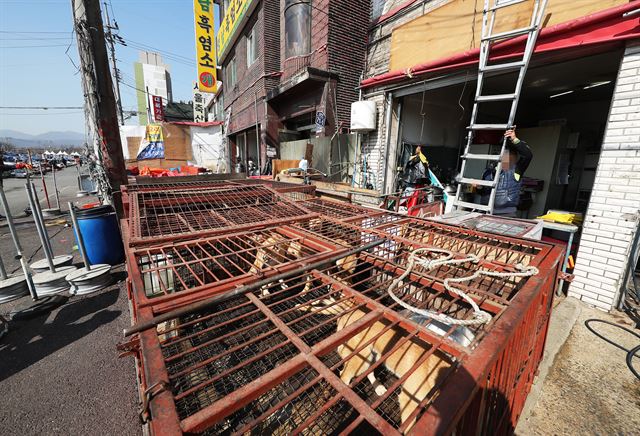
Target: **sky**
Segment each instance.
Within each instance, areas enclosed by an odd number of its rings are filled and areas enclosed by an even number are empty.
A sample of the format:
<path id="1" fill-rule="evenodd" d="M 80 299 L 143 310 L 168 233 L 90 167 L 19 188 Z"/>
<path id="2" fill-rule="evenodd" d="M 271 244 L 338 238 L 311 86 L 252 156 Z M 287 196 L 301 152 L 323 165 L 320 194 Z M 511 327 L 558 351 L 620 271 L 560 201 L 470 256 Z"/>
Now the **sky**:
<path id="1" fill-rule="evenodd" d="M 72 131 L 84 133 L 84 116 L 81 109 L 18 110 L 1 108 L 7 106 L 62 106 L 79 107 L 83 105 L 83 99 L 80 76 L 77 72 L 78 58 L 77 47 L 72 30 L 71 0 L 0 0 L 0 129 L 11 129 L 30 134 L 39 134 L 51 131 Z M 137 110 L 135 95 L 133 62 L 137 61 L 139 48 L 159 49 L 165 64 L 170 65 L 174 101 L 187 101 L 192 99 L 192 84 L 196 77 L 193 13 L 193 3 L 188 0 L 102 0 L 103 15 L 106 1 L 110 17 L 118 22 L 120 36 L 129 42 L 127 47 L 116 45 L 116 56 L 124 83 L 120 86 L 124 110 Z M 127 123 L 136 123 L 135 118 Z"/>

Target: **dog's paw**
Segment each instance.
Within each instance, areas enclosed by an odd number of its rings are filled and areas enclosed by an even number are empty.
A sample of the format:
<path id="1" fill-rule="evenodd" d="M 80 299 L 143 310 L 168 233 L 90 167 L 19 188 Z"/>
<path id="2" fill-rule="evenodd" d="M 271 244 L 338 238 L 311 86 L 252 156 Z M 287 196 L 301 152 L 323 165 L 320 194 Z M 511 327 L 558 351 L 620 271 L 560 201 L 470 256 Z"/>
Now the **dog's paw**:
<path id="1" fill-rule="evenodd" d="M 379 396 L 380 396 L 384 395 L 387 391 L 386 387 L 380 383 L 378 383 L 375 387 L 375 393 Z"/>

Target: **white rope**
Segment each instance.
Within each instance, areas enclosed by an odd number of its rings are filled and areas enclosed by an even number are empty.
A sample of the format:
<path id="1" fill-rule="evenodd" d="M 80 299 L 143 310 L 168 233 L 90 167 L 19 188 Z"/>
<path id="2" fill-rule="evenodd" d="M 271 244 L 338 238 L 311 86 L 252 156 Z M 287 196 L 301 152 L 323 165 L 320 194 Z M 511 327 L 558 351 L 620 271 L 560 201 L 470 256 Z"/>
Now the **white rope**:
<path id="1" fill-rule="evenodd" d="M 472 299 L 462 290 L 451 285 L 451 283 L 460 283 L 473 280 L 483 275 L 491 277 L 526 277 L 538 274 L 539 270 L 533 266 L 524 267 L 519 264 L 515 266 L 520 272 L 499 272 L 484 270 L 478 270 L 470 276 L 458 278 L 445 278 L 443 285 L 448 291 L 460 297 L 470 305 L 474 312 L 473 318 L 461 320 L 429 310 L 417 308 L 404 301 L 392 292 L 410 273 L 416 263 L 429 271 L 443 265 L 451 265 L 462 264 L 467 262 L 478 263 L 480 258 L 472 254 L 462 259 L 453 259 L 453 252 L 437 248 L 420 248 L 411 252 L 409 256 L 409 263 L 404 273 L 393 281 L 388 289 L 389 296 L 402 307 L 417 314 L 451 325 L 476 325 L 489 323 L 493 317 L 488 313 L 480 309 L 476 302 Z M 444 257 L 436 259 L 428 259 L 415 257 L 422 252 L 444 254 Z"/>

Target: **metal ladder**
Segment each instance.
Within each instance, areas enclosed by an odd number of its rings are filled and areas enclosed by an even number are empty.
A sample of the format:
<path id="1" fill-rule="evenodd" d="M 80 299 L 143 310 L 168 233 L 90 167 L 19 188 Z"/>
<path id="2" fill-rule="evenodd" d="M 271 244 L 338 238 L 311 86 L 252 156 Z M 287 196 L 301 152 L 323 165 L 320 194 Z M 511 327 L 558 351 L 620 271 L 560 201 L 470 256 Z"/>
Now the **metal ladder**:
<path id="1" fill-rule="evenodd" d="M 501 171 L 499 162 L 507 144 L 507 138 L 503 139 L 500 154 L 474 154 L 470 152 L 473 145 L 474 132 L 484 130 L 506 130 L 512 127 L 515 117 L 525 75 L 536 43 L 547 2 L 547 0 L 533 0 L 534 6 L 529 26 L 499 33 L 493 33 L 497 12 L 502 9 L 531 0 L 485 0 L 483 15 L 477 86 L 466 145 L 462 160 L 461 172 L 456 194 L 453 205 L 455 209 L 470 209 L 493 213 L 497 186 Z M 524 35 L 528 35 L 523 57 L 519 60 L 488 65 L 492 44 L 515 38 Z M 482 95 L 485 73 L 492 72 L 504 72 L 519 70 L 514 92 L 509 94 L 487 95 Z M 511 107 L 507 124 L 477 124 L 477 120 L 480 104 L 488 102 L 497 102 L 500 101 L 511 101 Z M 466 164 L 468 160 L 483 160 L 496 162 L 496 168 L 494 180 L 483 180 L 465 177 Z M 488 205 L 461 201 L 464 185 L 475 185 L 492 188 Z"/>

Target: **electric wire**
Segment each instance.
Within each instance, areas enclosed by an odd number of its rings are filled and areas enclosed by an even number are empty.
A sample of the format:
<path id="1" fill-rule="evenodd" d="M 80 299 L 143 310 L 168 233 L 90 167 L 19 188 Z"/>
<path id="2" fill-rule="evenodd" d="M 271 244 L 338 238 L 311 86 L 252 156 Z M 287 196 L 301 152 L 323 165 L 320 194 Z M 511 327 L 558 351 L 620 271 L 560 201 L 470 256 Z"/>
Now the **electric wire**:
<path id="1" fill-rule="evenodd" d="M 640 343 L 638 346 L 628 349 L 599 333 L 590 325 L 593 323 L 601 323 L 616 327 L 625 331 L 635 336 L 640 339 L 640 334 L 628 328 L 618 324 L 604 320 L 594 318 L 584 321 L 585 327 L 595 335 L 606 342 L 627 353 L 626 356 L 625 361 L 629 369 L 636 378 L 640 379 L 640 372 L 633 367 L 633 357 L 640 357 L 638 354 L 640 351 Z"/>

